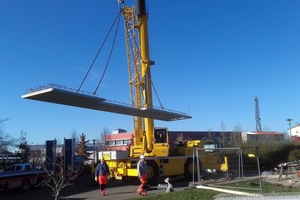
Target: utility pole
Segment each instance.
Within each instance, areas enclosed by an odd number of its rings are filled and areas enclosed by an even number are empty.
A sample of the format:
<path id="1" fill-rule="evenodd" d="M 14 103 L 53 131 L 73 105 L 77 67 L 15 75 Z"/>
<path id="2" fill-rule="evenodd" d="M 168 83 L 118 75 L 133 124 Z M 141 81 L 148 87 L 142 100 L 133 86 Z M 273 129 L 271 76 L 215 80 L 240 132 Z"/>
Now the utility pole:
<path id="1" fill-rule="evenodd" d="M 256 128 L 256 132 L 262 132 L 261 127 L 261 121 L 259 108 L 258 97 L 256 97 L 254 98 L 255 104 L 255 112 Z"/>
<path id="2" fill-rule="evenodd" d="M 96 157 L 95 153 L 96 155 L 95 150 L 95 143 L 96 139 L 91 140 L 93 141 L 93 147 L 94 159 L 94 163 L 97 163 Z"/>

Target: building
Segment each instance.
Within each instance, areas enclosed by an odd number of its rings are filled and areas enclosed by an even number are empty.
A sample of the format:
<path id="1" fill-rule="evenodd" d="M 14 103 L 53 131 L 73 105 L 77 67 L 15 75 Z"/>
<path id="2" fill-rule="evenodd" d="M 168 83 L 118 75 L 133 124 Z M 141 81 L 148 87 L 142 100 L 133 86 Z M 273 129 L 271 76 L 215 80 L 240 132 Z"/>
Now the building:
<path id="1" fill-rule="evenodd" d="M 265 142 L 284 141 L 285 135 L 284 133 L 274 132 L 242 132 L 242 140 L 244 143 L 249 142 L 256 142 L 260 143 Z"/>
<path id="2" fill-rule="evenodd" d="M 295 126 L 290 128 L 289 130 L 288 128 L 288 135 L 291 135 L 291 139 L 294 141 L 299 141 L 300 143 L 300 124 L 299 124 Z"/>
<path id="3" fill-rule="evenodd" d="M 29 145 L 30 149 L 30 151 L 29 162 L 34 163 L 42 163 L 45 161 L 46 157 L 46 145 Z M 86 162 L 89 164 L 94 160 L 98 160 L 98 156 L 97 158 L 98 153 L 97 152 L 102 150 L 102 144 L 98 143 L 92 144 L 94 143 L 87 143 L 86 145 L 86 149 L 85 149 L 89 154 L 90 152 L 90 162 Z M 63 156 L 63 144 L 57 144 L 56 147 L 56 154 L 59 158 L 59 156 Z"/>

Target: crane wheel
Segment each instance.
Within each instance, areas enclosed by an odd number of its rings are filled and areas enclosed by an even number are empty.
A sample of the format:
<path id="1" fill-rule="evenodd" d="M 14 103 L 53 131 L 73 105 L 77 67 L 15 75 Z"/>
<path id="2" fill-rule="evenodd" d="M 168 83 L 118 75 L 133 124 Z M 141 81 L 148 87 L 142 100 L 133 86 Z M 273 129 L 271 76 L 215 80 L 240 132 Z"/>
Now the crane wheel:
<path id="1" fill-rule="evenodd" d="M 150 184 L 155 182 L 159 174 L 159 170 L 158 166 L 155 161 L 151 160 L 149 160 L 148 162 L 147 160 L 147 165 L 148 175 L 147 173 L 148 177 L 148 180 L 147 180 Z"/>
<path id="2" fill-rule="evenodd" d="M 192 158 L 188 158 L 185 163 L 184 166 L 184 177 L 188 180 L 192 180 L 194 175 L 194 178 L 196 181 L 197 177 L 197 162 L 195 158 L 194 162 L 193 164 L 193 160 Z M 201 170 L 201 165 L 202 165 L 200 161 L 199 160 L 200 164 L 200 168 Z"/>

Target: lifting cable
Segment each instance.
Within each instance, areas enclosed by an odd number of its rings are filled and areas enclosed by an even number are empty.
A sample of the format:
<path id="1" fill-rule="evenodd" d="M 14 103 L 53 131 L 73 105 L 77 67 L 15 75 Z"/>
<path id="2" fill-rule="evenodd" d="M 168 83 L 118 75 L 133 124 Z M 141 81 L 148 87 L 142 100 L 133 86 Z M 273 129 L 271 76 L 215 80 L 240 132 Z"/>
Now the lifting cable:
<path id="1" fill-rule="evenodd" d="M 120 18 L 121 10 L 120 10 L 115 19 L 106 36 L 95 57 L 90 66 L 86 74 L 77 91 L 77 93 L 79 92 L 86 79 L 92 68 L 102 49 L 109 35 L 117 20 L 118 18 L 118 23 L 112 47 L 109 58 L 106 65 L 105 70 L 102 75 L 101 80 L 100 80 L 96 89 L 93 93 L 94 94 L 96 94 L 98 88 L 102 80 L 108 65 L 108 63 L 110 59 L 112 52 L 116 37 L 116 34 L 118 29 Z"/>
<path id="2" fill-rule="evenodd" d="M 151 84 L 153 88 L 157 98 L 159 102 L 161 108 L 164 109 L 164 107 L 161 102 L 157 92 L 153 83 L 152 78 L 151 80 Z"/>
<path id="3" fill-rule="evenodd" d="M 115 33 L 113 42 L 111 48 L 111 49 L 106 65 L 103 73 L 97 86 L 94 92 L 92 93 L 95 95 L 101 83 L 106 71 L 111 57 L 113 50 L 116 39 L 117 34 L 120 20 L 120 13 L 122 12 L 119 12 L 118 17 L 118 21 Z"/>

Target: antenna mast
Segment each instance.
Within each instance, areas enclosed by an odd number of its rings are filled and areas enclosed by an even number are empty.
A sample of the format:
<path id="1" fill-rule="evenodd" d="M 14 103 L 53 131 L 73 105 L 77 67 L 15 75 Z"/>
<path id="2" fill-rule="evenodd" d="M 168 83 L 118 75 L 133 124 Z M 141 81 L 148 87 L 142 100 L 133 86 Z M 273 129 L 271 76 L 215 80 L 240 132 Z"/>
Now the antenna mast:
<path id="1" fill-rule="evenodd" d="M 262 132 L 261 127 L 261 121 L 259 108 L 258 97 L 256 97 L 254 98 L 255 104 L 255 112 L 256 128 L 256 132 Z"/>

